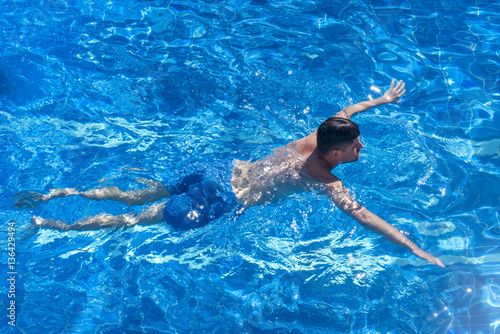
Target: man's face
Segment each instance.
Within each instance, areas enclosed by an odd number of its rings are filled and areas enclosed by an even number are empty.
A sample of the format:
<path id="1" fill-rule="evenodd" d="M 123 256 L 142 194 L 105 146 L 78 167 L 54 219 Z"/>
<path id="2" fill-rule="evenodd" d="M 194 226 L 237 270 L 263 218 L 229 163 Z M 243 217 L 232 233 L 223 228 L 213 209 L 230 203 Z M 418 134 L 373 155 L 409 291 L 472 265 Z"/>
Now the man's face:
<path id="1" fill-rule="evenodd" d="M 354 139 L 352 143 L 347 146 L 344 150 L 340 151 L 340 160 L 344 163 L 354 162 L 360 159 L 360 150 L 365 146 L 360 142 L 360 138 L 359 136 L 355 139 Z"/>

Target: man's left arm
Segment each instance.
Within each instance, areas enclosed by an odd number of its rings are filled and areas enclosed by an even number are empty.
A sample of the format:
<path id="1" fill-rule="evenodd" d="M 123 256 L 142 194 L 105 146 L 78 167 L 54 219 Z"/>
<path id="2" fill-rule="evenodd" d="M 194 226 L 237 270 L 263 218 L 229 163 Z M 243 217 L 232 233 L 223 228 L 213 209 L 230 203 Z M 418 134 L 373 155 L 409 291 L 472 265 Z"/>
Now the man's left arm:
<path id="1" fill-rule="evenodd" d="M 373 107 L 384 104 L 393 103 L 399 103 L 402 101 L 398 99 L 405 94 L 406 90 L 404 88 L 405 84 L 401 79 L 395 86 L 395 79 L 392 79 L 390 88 L 386 91 L 382 97 L 375 99 L 361 102 L 347 107 L 338 112 L 335 116 L 350 119 L 350 117 L 358 113 L 363 112 Z"/>

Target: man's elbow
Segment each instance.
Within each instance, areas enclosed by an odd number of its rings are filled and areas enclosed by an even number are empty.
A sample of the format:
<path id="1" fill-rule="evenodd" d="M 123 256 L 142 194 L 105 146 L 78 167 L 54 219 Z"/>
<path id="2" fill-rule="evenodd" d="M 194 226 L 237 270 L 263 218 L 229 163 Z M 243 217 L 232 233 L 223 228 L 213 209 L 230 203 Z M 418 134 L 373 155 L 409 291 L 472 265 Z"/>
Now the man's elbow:
<path id="1" fill-rule="evenodd" d="M 353 205 L 347 208 L 346 207 L 342 208 L 342 211 L 350 217 L 354 219 L 360 224 L 363 226 L 368 225 L 369 225 L 370 222 L 368 212 L 363 206 L 358 203 L 355 204 L 357 205 Z"/>
<path id="2" fill-rule="evenodd" d="M 372 213 L 368 210 L 362 206 L 359 206 L 361 207 L 351 212 L 350 216 L 354 219 L 363 227 L 367 229 L 372 231 L 376 231 L 378 230 L 377 217 Z"/>

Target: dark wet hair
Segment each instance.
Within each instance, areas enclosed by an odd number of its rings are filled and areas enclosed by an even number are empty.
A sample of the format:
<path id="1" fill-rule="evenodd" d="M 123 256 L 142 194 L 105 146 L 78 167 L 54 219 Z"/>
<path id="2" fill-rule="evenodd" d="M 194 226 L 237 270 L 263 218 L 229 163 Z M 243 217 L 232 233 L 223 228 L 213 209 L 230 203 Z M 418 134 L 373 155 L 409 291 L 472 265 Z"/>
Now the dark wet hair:
<path id="1" fill-rule="evenodd" d="M 330 117 L 320 125 L 317 131 L 317 143 L 318 149 L 321 154 L 326 154 L 335 149 L 343 150 L 346 145 L 351 144 L 353 140 L 360 136 L 360 132 L 356 123 L 348 119 L 339 117 Z"/>

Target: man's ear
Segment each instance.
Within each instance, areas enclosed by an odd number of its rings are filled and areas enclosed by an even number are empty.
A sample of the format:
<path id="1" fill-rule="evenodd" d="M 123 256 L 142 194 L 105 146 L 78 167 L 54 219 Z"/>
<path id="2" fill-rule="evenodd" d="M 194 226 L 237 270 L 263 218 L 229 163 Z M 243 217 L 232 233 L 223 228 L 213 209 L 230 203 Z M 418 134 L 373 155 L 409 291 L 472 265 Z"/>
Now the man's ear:
<path id="1" fill-rule="evenodd" d="M 340 150 L 334 149 L 329 153 L 335 157 L 338 157 L 339 155 Z"/>

